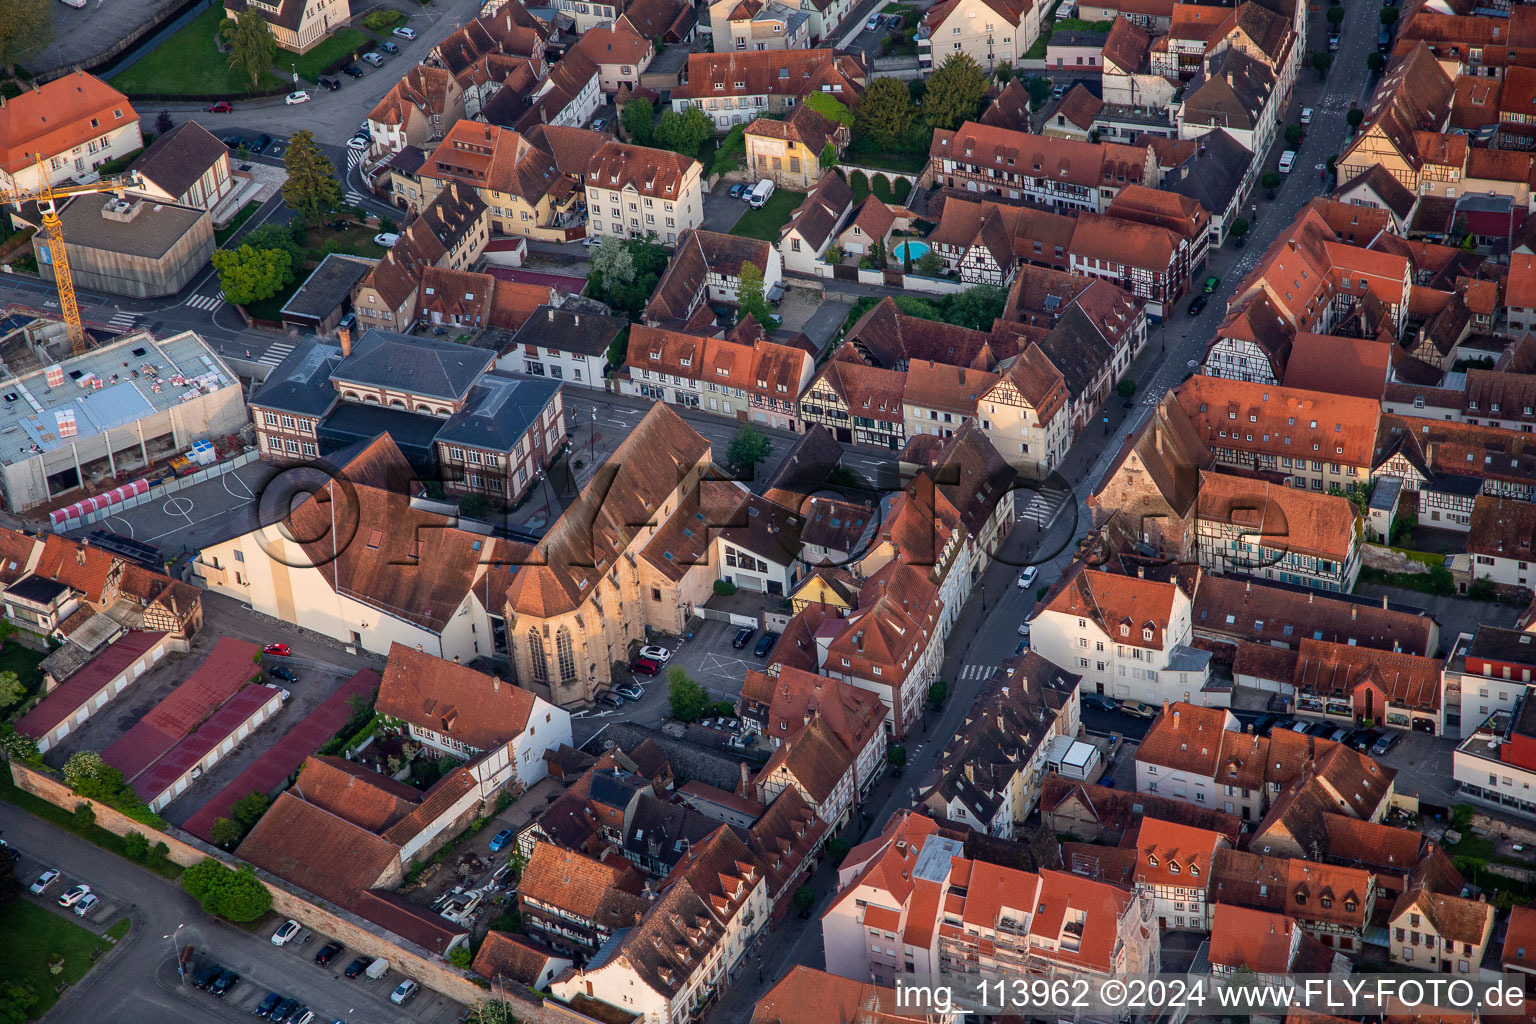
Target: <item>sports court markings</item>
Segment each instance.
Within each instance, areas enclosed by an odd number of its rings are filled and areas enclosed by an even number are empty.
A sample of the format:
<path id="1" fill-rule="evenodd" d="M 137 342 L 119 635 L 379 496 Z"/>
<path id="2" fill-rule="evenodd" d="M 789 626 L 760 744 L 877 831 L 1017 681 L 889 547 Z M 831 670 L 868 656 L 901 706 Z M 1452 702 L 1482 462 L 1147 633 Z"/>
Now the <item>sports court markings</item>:
<path id="1" fill-rule="evenodd" d="M 134 527 L 131 522 L 117 515 L 107 517 L 110 523 L 119 524 L 120 528 L 115 531 L 131 539 L 135 537 Z"/>

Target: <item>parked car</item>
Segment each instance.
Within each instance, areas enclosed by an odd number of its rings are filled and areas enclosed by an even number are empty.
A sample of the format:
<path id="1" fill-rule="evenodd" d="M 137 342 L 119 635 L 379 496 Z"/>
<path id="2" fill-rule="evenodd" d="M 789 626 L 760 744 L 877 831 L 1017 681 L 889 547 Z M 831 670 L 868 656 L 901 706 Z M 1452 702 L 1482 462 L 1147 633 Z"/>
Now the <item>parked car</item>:
<path id="1" fill-rule="evenodd" d="M 315 1012 L 306 1007 L 302 1006 L 295 1011 L 289 1019 L 289 1024 L 312 1024 L 315 1019 Z"/>
<path id="2" fill-rule="evenodd" d="M 1084 705 L 1105 711 L 1114 710 L 1116 706 L 1115 702 L 1111 699 L 1101 694 L 1093 693 L 1082 695 L 1081 701 Z"/>
<path id="3" fill-rule="evenodd" d="M 271 939 L 272 945 L 282 946 L 295 937 L 301 930 L 301 926 L 296 920 L 288 919 L 274 933 Z"/>
<path id="4" fill-rule="evenodd" d="M 639 657 L 651 660 L 660 663 L 664 663 L 670 659 L 672 653 L 666 649 L 658 646 L 648 645 L 641 648 L 639 652 Z"/>
<path id="5" fill-rule="evenodd" d="M 418 993 L 420 986 L 414 980 L 406 979 L 400 983 L 392 993 L 390 998 L 392 1003 L 399 1005 L 403 1005 Z"/>
<path id="6" fill-rule="evenodd" d="M 1016 584 L 1020 589 L 1027 589 L 1034 585 L 1038 577 L 1038 566 L 1026 566 L 1017 577 Z"/>
<path id="7" fill-rule="evenodd" d="M 338 330 L 355 330 L 357 321 L 356 313 L 347 313 L 338 323 Z"/>
<path id="8" fill-rule="evenodd" d="M 227 101 L 220 101 L 209 104 L 205 109 L 205 112 L 220 113 L 231 113 L 233 110 L 232 104 Z"/>
<path id="9" fill-rule="evenodd" d="M 317 82 L 318 85 L 330 91 L 337 91 L 341 86 L 341 81 L 337 78 L 329 76 L 321 76 Z"/>
<path id="10" fill-rule="evenodd" d="M 644 695 L 644 690 L 639 685 L 632 684 L 625 684 L 615 687 L 615 693 L 628 700 L 637 702 L 643 699 Z"/>
<path id="11" fill-rule="evenodd" d="M 263 152 L 272 145 L 273 141 L 272 137 L 265 133 L 258 135 L 250 147 L 252 153 L 259 154 Z"/>
<path id="12" fill-rule="evenodd" d="M 1297 721 L 1292 723 L 1289 727 L 1292 731 L 1303 734 L 1307 733 L 1309 728 L 1309 724 L 1304 722 Z"/>
<path id="13" fill-rule="evenodd" d="M 632 673 L 654 677 L 660 673 L 660 665 L 651 658 L 640 657 L 632 661 L 629 667 Z"/>
<path id="14" fill-rule="evenodd" d="M 1201 294 L 1195 296 L 1188 305 L 1188 316 L 1196 316 L 1200 314 L 1208 304 L 1209 300 L 1208 296 Z"/>
<path id="15" fill-rule="evenodd" d="M 408 40 L 413 40 L 417 37 L 417 33 L 412 28 L 401 26 L 403 27 L 397 27 L 391 32 L 394 36 Z"/>
<path id="16" fill-rule="evenodd" d="M 291 651 L 288 645 L 284 643 L 271 643 L 263 646 L 262 653 L 266 655 L 280 656 L 284 657 L 291 656 Z"/>
<path id="17" fill-rule="evenodd" d="M 399 53 L 399 48 L 397 44 L 390 40 L 386 40 L 378 43 L 378 49 L 385 53 L 393 55 Z"/>
<path id="18" fill-rule="evenodd" d="M 41 894 L 59 878 L 60 874 L 59 870 L 50 868 L 43 871 L 30 887 L 29 891 L 33 894 Z"/>
<path id="19" fill-rule="evenodd" d="M 874 30 L 880 27 L 882 20 L 880 14 L 876 13 L 870 16 L 866 23 L 866 30 Z"/>
<path id="20" fill-rule="evenodd" d="M 400 237 L 398 233 L 388 232 L 384 232 L 375 235 L 373 239 L 375 243 L 385 248 L 392 248 L 398 241 Z"/>
<path id="21" fill-rule="evenodd" d="M 351 77 L 356 78 L 360 78 L 364 77 L 364 72 L 354 64 L 349 64 L 343 66 L 340 70 Z"/>
<path id="22" fill-rule="evenodd" d="M 101 902 L 99 895 L 92 893 L 83 897 L 74 907 L 74 913 L 80 917 L 87 917 Z"/>
<path id="23" fill-rule="evenodd" d="M 746 647 L 757 630 L 753 628 L 742 628 L 737 633 L 732 642 L 733 649 L 742 649 Z"/>
<path id="24" fill-rule="evenodd" d="M 730 197 L 738 199 L 743 198 L 747 191 L 747 186 L 743 183 L 736 183 L 731 186 L 728 193 Z"/>
<path id="25" fill-rule="evenodd" d="M 509 829 L 504 828 L 495 835 L 490 842 L 489 849 L 491 853 L 496 853 L 503 849 L 513 838 L 513 832 Z"/>
<path id="26" fill-rule="evenodd" d="M 608 122 L 606 118 L 598 117 L 593 120 L 590 127 L 594 131 L 600 132 L 606 129 Z"/>
<path id="27" fill-rule="evenodd" d="M 303 90 L 288 93 L 284 101 L 288 105 L 295 105 L 309 102 L 310 96 L 308 92 Z"/>
<path id="28" fill-rule="evenodd" d="M 280 665 L 271 667 L 269 672 L 272 677 L 291 683 L 298 683 L 298 677 L 292 670 Z"/>
<path id="29" fill-rule="evenodd" d="M 1336 743 L 1344 743 L 1350 735 L 1351 730 L 1343 727 L 1337 727 L 1328 734 L 1328 738 L 1332 740 Z"/>
<path id="30" fill-rule="evenodd" d="M 263 1018 L 269 1018 L 274 1010 L 283 1002 L 283 998 L 278 992 L 269 992 L 253 1011 L 256 1016 Z"/>
<path id="31" fill-rule="evenodd" d="M 1330 723 L 1324 722 L 1312 722 L 1306 726 L 1306 733 L 1315 737 L 1327 737 L 1332 733 L 1334 728 Z"/>
<path id="32" fill-rule="evenodd" d="M 359 957 L 350 963 L 345 970 L 344 973 L 347 978 L 355 978 L 362 974 L 371 961 L 371 958 L 365 957 Z"/>
<path id="33" fill-rule="evenodd" d="M 1312 121 L 1314 114 L 1314 109 L 1310 107 L 1303 107 L 1299 116 L 1299 123 L 1304 126 L 1309 125 Z"/>
<path id="34" fill-rule="evenodd" d="M 1029 649 L 1029 641 L 1027 638 L 1019 641 L 1015 649 L 1014 656 L 1016 657 L 1021 655 Z"/>
<path id="35" fill-rule="evenodd" d="M 355 136 L 346 143 L 348 149 L 360 151 L 367 150 L 371 144 L 371 139 L 360 136 Z"/>
<path id="36" fill-rule="evenodd" d="M 1221 278 L 1216 275 L 1209 275 L 1203 283 L 1202 290 L 1203 294 L 1208 295 L 1212 294 L 1216 290 L 1220 283 Z"/>
<path id="37" fill-rule="evenodd" d="M 382 66 L 385 62 L 385 58 L 377 52 L 372 51 L 362 55 L 362 60 L 377 68 Z"/>
<path id="38" fill-rule="evenodd" d="M 327 965 L 341 953 L 345 947 L 341 942 L 332 941 L 322 948 L 314 957 L 314 962 L 319 965 L 323 966 Z"/>
<path id="39" fill-rule="evenodd" d="M 81 884 L 73 887 L 61 895 L 57 901 L 60 907 L 72 907 L 92 891 L 89 885 Z"/>
<path id="40" fill-rule="evenodd" d="M 226 967 L 221 972 L 219 976 L 210 987 L 209 991 L 218 998 L 225 998 L 228 994 L 238 983 L 240 979 L 238 974 Z"/>
<path id="41" fill-rule="evenodd" d="M 765 658 L 772 650 L 774 645 L 779 637 L 778 633 L 769 631 L 764 633 L 759 639 L 754 648 L 754 656 L 761 658 Z"/>
<path id="42" fill-rule="evenodd" d="M 1282 174 L 1288 174 L 1294 166 L 1297 155 L 1295 151 L 1291 150 L 1286 150 L 1281 156 L 1278 165 L 1278 171 Z"/>
<path id="43" fill-rule="evenodd" d="M 200 990 L 206 990 L 217 978 L 223 970 L 219 965 L 211 964 L 200 971 L 193 980 L 193 986 Z"/>
<path id="44" fill-rule="evenodd" d="M 1061 84 L 1059 83 L 1054 86 L 1052 91 L 1053 97 L 1059 99 L 1064 96 L 1068 88 L 1067 84 Z"/>
<path id="45" fill-rule="evenodd" d="M 604 693 L 596 698 L 597 702 L 607 707 L 616 709 L 624 706 L 625 702 L 622 698 L 613 693 Z"/>
<path id="46" fill-rule="evenodd" d="M 285 998 L 271 1013 L 269 1019 L 275 1024 L 287 1024 L 294 1012 L 298 1007 L 297 999 Z"/>
<path id="47" fill-rule="evenodd" d="M 1362 729 L 1354 731 L 1348 744 L 1353 748 L 1362 751 L 1369 751 L 1380 738 L 1382 734 L 1377 730 Z"/>
<path id="48" fill-rule="evenodd" d="M 1124 701 L 1119 704 L 1119 711 L 1139 718 L 1150 719 L 1156 717 L 1158 710 L 1149 704 L 1138 701 Z"/>
<path id="49" fill-rule="evenodd" d="M 602 243 L 602 236 L 598 235 L 587 235 L 580 241 L 583 246 L 588 248 L 597 246 Z"/>
<path id="50" fill-rule="evenodd" d="M 1389 752 L 1398 741 L 1400 737 L 1396 732 L 1388 732 L 1383 735 L 1375 742 L 1371 748 L 1371 753 L 1376 756 L 1382 756 Z"/>
<path id="51" fill-rule="evenodd" d="M 248 140 L 244 136 L 238 135 L 231 135 L 222 138 L 222 142 L 231 150 L 236 150 L 248 144 Z"/>
<path id="52" fill-rule="evenodd" d="M 1019 624 L 1017 631 L 1019 635 L 1028 639 L 1031 632 L 1031 627 L 1029 622 L 1026 621 Z"/>

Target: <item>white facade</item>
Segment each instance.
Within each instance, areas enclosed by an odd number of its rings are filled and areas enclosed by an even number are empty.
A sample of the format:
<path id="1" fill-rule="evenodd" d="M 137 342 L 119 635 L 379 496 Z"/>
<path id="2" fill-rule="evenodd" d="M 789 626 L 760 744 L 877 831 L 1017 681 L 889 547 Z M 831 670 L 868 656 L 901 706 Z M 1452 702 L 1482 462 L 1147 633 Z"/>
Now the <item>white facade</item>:
<path id="1" fill-rule="evenodd" d="M 581 127 L 593 116 L 602 101 L 599 70 L 594 66 L 591 77 L 565 107 L 548 122 L 558 126 Z M 536 100 L 550 89 L 551 79 L 546 77 L 544 84 L 534 94 L 531 99 Z"/>
<path id="2" fill-rule="evenodd" d="M 700 165 L 695 161 L 677 197 L 649 196 L 638 191 L 632 184 L 620 189 L 595 188 L 589 181 L 585 189 L 589 213 L 588 236 L 595 237 L 645 238 L 652 235 L 669 245 L 674 245 L 682 232 L 703 226 L 702 191 L 699 177 Z"/>
<path id="3" fill-rule="evenodd" d="M 1279 383 L 1270 359 L 1255 342 L 1238 338 L 1218 337 L 1210 347 L 1200 372 L 1207 376 L 1275 385 Z"/>
<path id="4" fill-rule="evenodd" d="M 524 345 L 517 344 L 497 359 L 496 367 L 501 370 L 560 380 L 565 383 L 594 388 L 603 388 L 607 360 L 605 353 L 593 355 L 540 347 L 536 358 L 528 353 Z"/>

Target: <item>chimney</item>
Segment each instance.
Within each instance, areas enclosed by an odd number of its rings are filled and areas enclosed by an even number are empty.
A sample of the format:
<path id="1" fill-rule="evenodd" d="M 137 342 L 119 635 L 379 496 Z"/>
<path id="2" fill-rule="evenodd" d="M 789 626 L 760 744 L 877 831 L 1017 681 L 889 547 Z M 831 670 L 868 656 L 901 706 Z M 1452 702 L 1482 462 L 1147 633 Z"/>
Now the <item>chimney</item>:
<path id="1" fill-rule="evenodd" d="M 454 662 L 456 665 L 461 664 L 461 660 L 460 656 L 456 654 L 454 657 Z"/>
<path id="2" fill-rule="evenodd" d="M 1351 617 L 1352 621 L 1356 621 L 1358 616 L 1358 607 L 1352 605 L 1351 612 Z"/>
<path id="3" fill-rule="evenodd" d="M 741 795 L 747 795 L 750 791 L 750 774 L 747 762 L 739 762 L 739 769 Z"/>
<path id="4" fill-rule="evenodd" d="M 499 677 L 492 675 L 493 687 L 493 692 L 499 693 L 499 689 L 500 683 Z"/>
<path id="5" fill-rule="evenodd" d="M 1388 611 L 1388 599 L 1385 593 L 1382 597 L 1382 608 L 1384 611 Z"/>
<path id="6" fill-rule="evenodd" d="M 341 328 L 338 332 L 338 338 L 342 352 L 344 358 L 351 355 L 351 343 L 352 341 L 350 328 Z"/>

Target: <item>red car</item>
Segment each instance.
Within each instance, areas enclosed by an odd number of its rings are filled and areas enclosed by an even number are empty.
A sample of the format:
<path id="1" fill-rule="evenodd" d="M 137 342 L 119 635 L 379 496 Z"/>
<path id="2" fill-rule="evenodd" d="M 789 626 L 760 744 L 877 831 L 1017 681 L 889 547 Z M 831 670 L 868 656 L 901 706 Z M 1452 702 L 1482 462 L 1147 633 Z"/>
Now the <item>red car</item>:
<path id="1" fill-rule="evenodd" d="M 228 113 L 232 112 L 233 108 L 231 103 L 227 101 L 219 101 L 209 105 L 205 108 L 205 112 L 224 113 Z"/>
<path id="2" fill-rule="evenodd" d="M 654 677 L 660 672 L 660 665 L 656 662 L 648 658 L 636 658 L 629 666 L 632 673 Z"/>
<path id="3" fill-rule="evenodd" d="M 291 656 L 291 651 L 288 645 L 284 643 L 272 643 L 264 646 L 262 650 L 264 654 L 284 657 Z"/>

